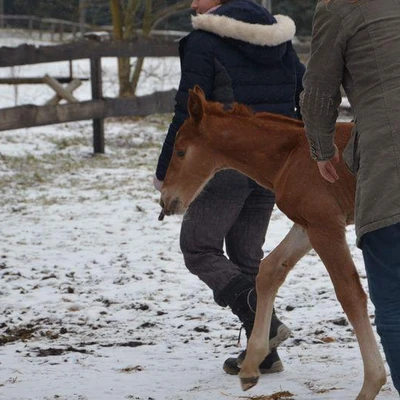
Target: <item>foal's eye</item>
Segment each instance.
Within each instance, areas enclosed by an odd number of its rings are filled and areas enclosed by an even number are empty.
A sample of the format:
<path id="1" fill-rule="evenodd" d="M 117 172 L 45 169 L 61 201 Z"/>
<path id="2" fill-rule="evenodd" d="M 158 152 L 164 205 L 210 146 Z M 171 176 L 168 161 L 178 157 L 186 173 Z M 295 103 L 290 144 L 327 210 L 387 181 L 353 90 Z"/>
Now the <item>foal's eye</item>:
<path id="1" fill-rule="evenodd" d="M 186 152 L 182 150 L 178 150 L 176 153 L 177 157 L 181 158 L 184 157 L 185 153 Z"/>

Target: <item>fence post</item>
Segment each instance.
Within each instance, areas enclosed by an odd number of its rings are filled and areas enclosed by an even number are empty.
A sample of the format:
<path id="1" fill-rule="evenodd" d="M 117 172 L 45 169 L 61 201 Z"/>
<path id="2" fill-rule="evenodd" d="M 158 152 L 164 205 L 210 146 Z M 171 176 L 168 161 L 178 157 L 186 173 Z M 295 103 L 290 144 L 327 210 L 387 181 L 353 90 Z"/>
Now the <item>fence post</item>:
<path id="1" fill-rule="evenodd" d="M 59 38 L 60 42 L 62 42 L 64 38 L 64 24 L 61 22 L 60 21 L 59 28 Z"/>
<path id="2" fill-rule="evenodd" d="M 51 24 L 51 39 L 52 43 L 54 40 L 54 36 L 56 28 L 55 29 L 55 24 L 53 21 Z"/>
<path id="3" fill-rule="evenodd" d="M 91 77 L 92 99 L 101 99 L 103 95 L 102 92 L 102 85 L 101 62 L 101 57 L 90 57 Z M 93 141 L 94 153 L 105 153 L 104 134 L 104 119 L 93 119 Z"/>
<path id="4" fill-rule="evenodd" d="M 86 0 L 79 0 L 79 24 L 81 36 L 83 37 L 85 32 L 86 14 L 86 9 L 87 7 Z"/>
<path id="5" fill-rule="evenodd" d="M 73 61 L 71 60 L 69 60 L 69 77 L 72 82 L 73 79 Z"/>

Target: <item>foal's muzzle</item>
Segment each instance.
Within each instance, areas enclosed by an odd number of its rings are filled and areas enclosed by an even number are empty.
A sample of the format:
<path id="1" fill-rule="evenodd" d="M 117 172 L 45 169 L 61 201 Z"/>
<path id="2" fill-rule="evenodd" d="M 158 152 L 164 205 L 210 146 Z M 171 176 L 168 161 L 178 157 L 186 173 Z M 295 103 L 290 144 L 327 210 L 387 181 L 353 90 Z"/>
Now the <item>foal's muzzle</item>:
<path id="1" fill-rule="evenodd" d="M 182 207 L 182 204 L 180 200 L 176 198 L 171 201 L 166 203 L 161 196 L 160 201 L 160 205 L 162 209 L 159 215 L 158 220 L 161 221 L 163 220 L 165 216 L 168 216 L 181 213 L 184 211 Z"/>

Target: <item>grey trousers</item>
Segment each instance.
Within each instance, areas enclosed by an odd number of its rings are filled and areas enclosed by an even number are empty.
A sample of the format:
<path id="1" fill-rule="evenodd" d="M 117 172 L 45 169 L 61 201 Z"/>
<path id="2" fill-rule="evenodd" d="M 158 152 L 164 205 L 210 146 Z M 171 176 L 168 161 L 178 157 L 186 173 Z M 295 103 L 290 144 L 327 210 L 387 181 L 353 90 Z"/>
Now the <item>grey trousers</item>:
<path id="1" fill-rule="evenodd" d="M 271 214 L 275 203 L 274 194 L 238 172 L 231 170 L 226 170 L 218 173 L 207 185 L 199 196 L 189 207 L 183 219 L 180 238 L 180 244 L 186 266 L 190 272 L 196 275 L 211 288 L 214 294 L 214 299 L 218 302 L 219 292 L 241 273 L 254 281 L 258 272 L 259 264 L 264 255 L 262 249 Z M 226 254 L 223 252 L 225 243 Z"/>

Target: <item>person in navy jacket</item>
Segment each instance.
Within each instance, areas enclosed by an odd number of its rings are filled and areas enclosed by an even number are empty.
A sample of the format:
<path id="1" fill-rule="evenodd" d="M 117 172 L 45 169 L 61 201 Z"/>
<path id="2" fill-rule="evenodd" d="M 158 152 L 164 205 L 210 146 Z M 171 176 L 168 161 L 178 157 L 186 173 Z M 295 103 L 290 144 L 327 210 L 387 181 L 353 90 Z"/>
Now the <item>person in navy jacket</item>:
<path id="1" fill-rule="evenodd" d="M 192 18 L 193 31 L 180 41 L 181 78 L 173 117 L 160 154 L 154 180 L 154 187 L 160 191 L 171 158 L 176 134 L 182 124 L 188 116 L 187 102 L 189 89 L 199 84 L 208 100 L 222 102 L 227 108 L 234 102 L 245 104 L 256 112 L 270 112 L 300 119 L 299 100 L 305 68 L 300 62 L 291 42 L 295 33 L 295 24 L 289 17 L 280 15 L 274 16 L 261 6 L 250 0 L 193 0 L 191 7 L 196 13 Z M 275 202 L 274 194 L 236 171 L 226 170 L 218 173 L 207 185 L 201 194 L 189 207 L 183 219 L 180 238 L 180 243 L 186 267 L 208 285 L 213 292 L 216 303 L 224 307 L 229 306 L 233 313 L 238 316 L 249 339 L 253 327 L 256 307 L 255 279 L 263 253 L 263 246 L 270 218 Z M 283 365 L 275 348 L 291 334 L 289 328 L 280 321 L 274 311 L 270 331 L 270 353 L 259 367 L 262 374 L 283 371 Z M 244 355 L 243 351 L 238 357 L 228 358 L 223 367 L 227 373 L 238 374 Z M 252 135 L 250 131 L 242 134 Z"/>

